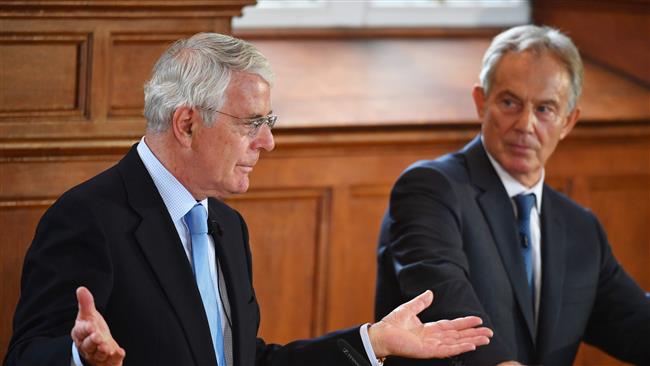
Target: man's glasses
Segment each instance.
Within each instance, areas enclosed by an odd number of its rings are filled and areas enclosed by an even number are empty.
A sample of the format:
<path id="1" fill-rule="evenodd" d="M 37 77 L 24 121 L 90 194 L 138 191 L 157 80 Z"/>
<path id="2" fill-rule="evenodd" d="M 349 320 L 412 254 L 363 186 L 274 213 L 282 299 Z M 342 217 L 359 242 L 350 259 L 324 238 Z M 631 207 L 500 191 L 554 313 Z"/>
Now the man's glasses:
<path id="1" fill-rule="evenodd" d="M 258 133 L 264 123 L 271 129 L 273 128 L 276 122 L 278 117 L 275 115 L 270 114 L 266 116 L 262 117 L 254 118 L 242 118 L 222 112 L 218 110 L 206 107 L 199 106 L 198 108 L 222 114 L 240 121 L 242 125 L 246 126 L 248 130 L 248 136 L 255 137 Z"/>

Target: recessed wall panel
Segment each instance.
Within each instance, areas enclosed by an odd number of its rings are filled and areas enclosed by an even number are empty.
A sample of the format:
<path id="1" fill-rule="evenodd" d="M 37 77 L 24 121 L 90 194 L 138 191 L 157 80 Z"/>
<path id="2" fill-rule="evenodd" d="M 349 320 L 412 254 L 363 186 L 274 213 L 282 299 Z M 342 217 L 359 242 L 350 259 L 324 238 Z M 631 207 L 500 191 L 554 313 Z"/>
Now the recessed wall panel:
<path id="1" fill-rule="evenodd" d="M 110 91 L 109 116 L 126 116 L 141 117 L 144 103 L 144 84 L 149 78 L 154 64 L 167 47 L 176 40 L 188 36 L 181 34 L 157 35 L 153 36 L 133 34 L 126 35 L 118 34 L 112 37 L 112 45 L 110 55 L 110 74 L 109 79 Z"/>
<path id="2" fill-rule="evenodd" d="M 86 111 L 85 103 L 88 78 L 86 72 L 89 59 L 89 44 L 87 35 L 71 35 L 42 34 L 38 35 L 0 35 L 0 119 L 14 117 L 62 116 L 67 117 L 74 115 L 82 116 Z"/>

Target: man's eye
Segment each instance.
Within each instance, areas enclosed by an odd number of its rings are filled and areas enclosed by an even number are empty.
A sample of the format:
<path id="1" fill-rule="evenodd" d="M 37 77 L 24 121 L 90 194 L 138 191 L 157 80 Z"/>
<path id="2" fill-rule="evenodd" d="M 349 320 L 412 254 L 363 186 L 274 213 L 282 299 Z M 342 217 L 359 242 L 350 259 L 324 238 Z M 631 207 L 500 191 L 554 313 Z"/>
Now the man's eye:
<path id="1" fill-rule="evenodd" d="M 503 99 L 502 102 L 503 106 L 507 108 L 512 108 L 516 106 L 516 104 L 514 100 L 510 99 Z"/>

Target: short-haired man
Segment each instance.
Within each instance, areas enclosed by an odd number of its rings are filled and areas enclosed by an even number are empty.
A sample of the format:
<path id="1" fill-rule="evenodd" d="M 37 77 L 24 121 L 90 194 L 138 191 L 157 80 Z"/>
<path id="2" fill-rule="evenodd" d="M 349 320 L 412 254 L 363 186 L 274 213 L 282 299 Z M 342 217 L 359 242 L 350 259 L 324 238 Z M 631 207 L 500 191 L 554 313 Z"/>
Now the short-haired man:
<path id="1" fill-rule="evenodd" d="M 421 315 L 422 320 L 430 321 L 468 313 L 481 316 L 496 333 L 490 345 L 449 360 L 427 361 L 421 364 L 492 365 L 504 362 L 538 365 L 571 365 L 582 339 L 623 360 L 640 364 L 650 364 L 650 300 L 614 258 L 601 225 L 593 214 L 544 184 L 544 166 L 560 141 L 572 130 L 579 116 L 577 101 L 581 91 L 582 65 L 578 51 L 569 38 L 552 28 L 527 25 L 510 29 L 496 36 L 484 56 L 480 82 L 473 90 L 473 98 L 482 123 L 481 134 L 461 150 L 434 160 L 416 162 L 400 176 L 391 193 L 389 208 L 383 222 L 379 241 L 376 315 L 379 319 L 402 300 L 426 289 L 433 289 L 441 298 Z M 403 361 L 390 364 L 420 364 L 415 361 Z"/>
<path id="2" fill-rule="evenodd" d="M 380 322 L 331 334 L 315 340 L 295 342 L 285 346 L 267 345 L 257 337 L 260 315 L 252 283 L 251 256 L 245 222 L 239 214 L 218 199 L 230 194 L 246 192 L 249 178 L 262 150 L 271 151 L 275 145 L 271 129 L 276 121 L 270 106 L 271 71 L 267 60 L 252 45 L 232 37 L 205 32 L 173 44 L 159 59 L 145 88 L 146 134 L 117 165 L 65 193 L 43 216 L 25 260 L 20 299 L 15 315 L 13 333 L 5 365 L 120 365 L 123 361 L 135 365 L 210 365 L 229 366 L 362 364 L 392 354 L 416 357 L 447 357 L 489 342 L 490 329 L 474 328 L 482 320 L 472 317 L 423 325 L 415 315 L 431 303 L 432 295 L 429 291 L 399 308 Z"/>

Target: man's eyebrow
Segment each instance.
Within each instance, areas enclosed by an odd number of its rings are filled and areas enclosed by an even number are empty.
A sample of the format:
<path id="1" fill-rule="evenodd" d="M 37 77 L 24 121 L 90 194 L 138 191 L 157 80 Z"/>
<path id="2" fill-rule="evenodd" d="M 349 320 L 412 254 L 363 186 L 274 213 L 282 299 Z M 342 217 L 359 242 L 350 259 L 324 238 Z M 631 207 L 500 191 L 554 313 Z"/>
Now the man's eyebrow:
<path id="1" fill-rule="evenodd" d="M 536 101 L 536 104 L 548 104 L 556 106 L 558 106 L 562 103 L 558 100 L 553 98 L 546 98 L 548 99 L 543 99 Z"/>
<path id="2" fill-rule="evenodd" d="M 273 114 L 273 113 L 272 109 L 268 114 L 264 115 L 258 114 L 253 115 L 247 118 L 251 119 L 254 119 L 266 117 Z"/>
<path id="3" fill-rule="evenodd" d="M 502 91 L 501 91 L 496 95 L 499 97 L 507 96 L 512 97 L 518 100 L 522 100 L 521 99 L 518 95 L 511 91 L 507 89 Z"/>

